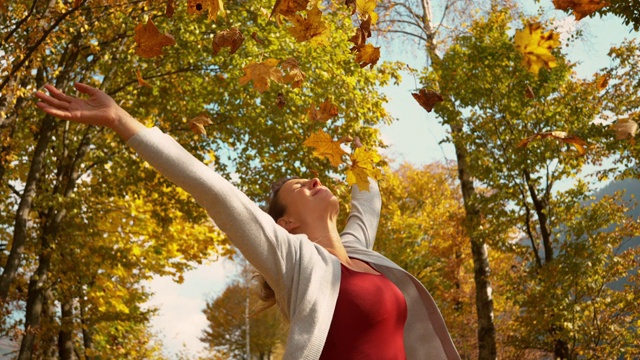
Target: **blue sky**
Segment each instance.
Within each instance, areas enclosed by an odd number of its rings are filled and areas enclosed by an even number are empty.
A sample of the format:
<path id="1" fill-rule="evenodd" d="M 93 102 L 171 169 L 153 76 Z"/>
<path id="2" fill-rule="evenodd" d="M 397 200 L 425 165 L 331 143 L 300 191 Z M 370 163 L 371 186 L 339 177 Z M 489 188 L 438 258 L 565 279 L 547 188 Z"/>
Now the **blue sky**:
<path id="1" fill-rule="evenodd" d="M 169 278 L 156 278 L 147 285 L 156 294 L 148 304 L 160 307 L 160 313 L 152 322 L 154 331 L 158 332 L 165 346 L 166 354 L 174 354 L 180 352 L 194 356 L 203 350 L 204 346 L 198 339 L 206 325 L 206 320 L 202 311 L 207 299 L 220 294 L 229 280 L 233 277 L 236 271 L 233 263 L 225 260 L 201 266 L 185 274 L 183 284 L 176 284 Z M 386 153 L 396 159 L 397 163 L 407 161 L 417 165 L 438 161 L 456 160 L 451 146 L 437 144 L 447 134 L 434 115 L 423 110 L 412 97 L 411 92 L 415 90 L 417 81 L 413 76 L 404 76 L 403 81 L 399 86 L 389 86 L 383 89 L 389 100 L 386 109 L 396 120 L 392 125 L 381 128 L 384 140 L 389 146 Z M 623 38 L 640 38 L 640 34 L 630 32 L 630 28 L 623 26 L 620 19 L 614 17 L 600 18 L 587 18 L 576 24 L 572 16 L 567 17 L 558 11 L 554 11 L 549 0 L 548 12 L 561 19 L 558 23 L 559 28 L 569 33 L 578 28 L 586 32 L 588 41 L 575 43 L 568 51 L 571 60 L 578 63 L 577 70 L 578 74 L 585 77 L 589 76 L 599 69 L 610 64 L 606 54 L 611 46 L 620 43 Z M 414 53 L 407 50 L 406 44 L 401 48 L 380 41 L 377 45 L 382 47 L 382 51 L 388 51 L 386 59 L 403 60 L 415 68 L 421 68 L 426 64 L 417 45 Z"/>

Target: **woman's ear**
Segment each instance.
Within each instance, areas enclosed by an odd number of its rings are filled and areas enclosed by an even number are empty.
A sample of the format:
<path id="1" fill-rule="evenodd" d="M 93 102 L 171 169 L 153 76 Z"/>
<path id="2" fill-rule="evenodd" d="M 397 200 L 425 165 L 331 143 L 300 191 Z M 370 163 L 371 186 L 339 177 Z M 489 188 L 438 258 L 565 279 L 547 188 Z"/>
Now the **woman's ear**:
<path id="1" fill-rule="evenodd" d="M 288 217 L 284 216 L 277 220 L 277 224 L 279 225 L 291 233 L 293 230 L 299 226 L 294 220 Z"/>

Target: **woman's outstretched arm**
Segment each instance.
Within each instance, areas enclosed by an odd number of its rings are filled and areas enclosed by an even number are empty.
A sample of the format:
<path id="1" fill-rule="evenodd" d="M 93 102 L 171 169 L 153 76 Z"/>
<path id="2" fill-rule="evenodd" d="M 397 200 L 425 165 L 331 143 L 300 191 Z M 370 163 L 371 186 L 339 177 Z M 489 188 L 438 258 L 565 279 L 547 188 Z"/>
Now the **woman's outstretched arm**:
<path id="1" fill-rule="evenodd" d="M 108 95 L 100 90 L 81 83 L 75 83 L 75 88 L 80 92 L 89 96 L 89 99 L 81 99 L 66 95 L 51 85 L 45 85 L 49 95 L 38 91 L 35 95 L 40 101 L 36 105 L 47 113 L 56 117 L 63 119 L 85 124 L 109 127 L 113 130 L 126 141 L 147 127 L 139 122 L 123 109 Z"/>

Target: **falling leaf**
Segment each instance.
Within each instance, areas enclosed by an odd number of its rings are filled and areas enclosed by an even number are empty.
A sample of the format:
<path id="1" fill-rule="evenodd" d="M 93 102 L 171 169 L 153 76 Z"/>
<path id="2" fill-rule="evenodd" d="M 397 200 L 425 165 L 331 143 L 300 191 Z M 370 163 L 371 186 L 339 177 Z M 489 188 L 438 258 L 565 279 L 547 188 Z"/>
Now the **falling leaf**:
<path id="1" fill-rule="evenodd" d="M 607 1 L 597 0 L 553 0 L 553 3 L 556 9 L 566 11 L 570 9 L 572 10 L 575 17 L 576 21 L 578 21 L 585 17 L 611 4 Z"/>
<path id="2" fill-rule="evenodd" d="M 372 37 L 371 24 L 371 17 L 367 16 L 362 22 L 361 20 L 360 26 L 356 29 L 356 33 L 349 41 L 353 43 L 355 47 L 363 46 L 366 42 L 368 38 Z"/>
<path id="3" fill-rule="evenodd" d="M 527 84 L 525 88 L 525 97 L 529 99 L 534 99 L 535 97 L 535 95 L 531 87 Z"/>
<path id="4" fill-rule="evenodd" d="M 189 126 L 191 130 L 195 133 L 199 135 L 205 135 L 206 137 L 206 131 L 204 127 L 204 126 L 213 124 L 213 122 L 209 117 L 208 115 L 204 114 L 199 114 L 199 115 L 189 121 Z"/>
<path id="5" fill-rule="evenodd" d="M 376 64 L 380 57 L 380 47 L 375 47 L 371 44 L 367 44 L 362 46 L 352 48 L 352 51 L 356 50 L 356 61 L 362 69 L 368 65 L 372 68 Z"/>
<path id="6" fill-rule="evenodd" d="M 516 31 L 515 38 L 515 46 L 523 55 L 523 62 L 525 66 L 529 71 L 537 76 L 541 67 L 549 69 L 557 66 L 556 58 L 551 53 L 552 49 L 560 45 L 559 34 L 549 31 L 543 34 L 540 23 L 532 23 L 525 26 L 523 30 Z"/>
<path id="7" fill-rule="evenodd" d="M 146 58 L 150 58 L 162 55 L 163 51 L 163 47 L 175 45 L 175 40 L 170 34 L 161 34 L 150 18 L 146 25 L 140 22 L 135 28 L 134 39 L 137 45 L 135 49 L 135 53 L 140 56 Z"/>
<path id="8" fill-rule="evenodd" d="M 279 92 L 276 99 L 276 105 L 281 109 L 285 107 L 286 101 L 283 93 Z"/>
<path id="9" fill-rule="evenodd" d="M 573 145 L 577 151 L 580 156 L 584 155 L 586 152 L 585 145 L 586 147 L 586 142 L 580 138 L 576 136 L 570 135 L 568 133 L 561 131 L 551 131 L 549 132 L 543 132 L 537 133 L 524 139 L 517 144 L 517 148 L 525 147 L 532 141 L 539 139 L 554 138 L 562 141 L 565 143 Z"/>
<path id="10" fill-rule="evenodd" d="M 223 6 L 222 0 L 187 0 L 187 13 L 191 15 L 196 14 L 200 14 L 207 10 L 208 12 L 208 18 L 215 21 L 219 13 L 223 18 L 225 15 L 224 4 Z"/>
<path id="11" fill-rule="evenodd" d="M 139 69 L 136 69 L 136 75 L 138 82 L 139 86 L 143 86 L 152 87 L 150 84 L 143 79 Z"/>
<path id="12" fill-rule="evenodd" d="M 377 0 L 356 0 L 356 11 L 361 14 L 361 18 L 366 18 L 367 16 L 371 18 L 371 23 L 375 24 L 377 22 L 378 16 L 374 9 L 377 5 Z"/>
<path id="13" fill-rule="evenodd" d="M 291 84 L 291 88 L 301 88 L 303 82 L 306 77 L 306 74 L 300 70 L 298 62 L 293 58 L 288 58 L 281 63 L 281 67 L 286 71 L 288 71 L 287 75 L 283 79 L 284 83 Z"/>
<path id="14" fill-rule="evenodd" d="M 276 67 L 279 61 L 276 59 L 271 58 L 259 63 L 251 63 L 243 68 L 245 75 L 238 80 L 242 86 L 253 80 L 253 86 L 257 91 L 261 93 L 269 89 L 270 81 L 274 81 L 282 84 L 282 71 Z"/>
<path id="15" fill-rule="evenodd" d="M 325 122 L 334 117 L 338 115 L 338 106 L 332 103 L 328 97 L 323 103 L 322 102 L 318 108 L 313 103 L 306 113 L 310 121 Z"/>
<path id="16" fill-rule="evenodd" d="M 596 77 L 596 87 L 598 91 L 602 91 L 606 89 L 608 85 L 610 78 L 610 74 L 604 74 Z"/>
<path id="17" fill-rule="evenodd" d="M 168 18 L 172 18 L 175 12 L 174 1 L 175 0 L 167 0 L 167 5 L 166 7 L 165 14 Z"/>
<path id="18" fill-rule="evenodd" d="M 617 140 L 632 140 L 637 132 L 638 128 L 638 124 L 634 121 L 630 119 L 626 118 L 627 119 L 620 119 L 611 125 L 610 129 L 615 131 L 615 135 Z"/>
<path id="19" fill-rule="evenodd" d="M 81 6 L 83 0 L 74 0 L 74 8 L 77 8 Z M 4 12 L 6 9 L 4 7 L 4 1 L 0 0 L 0 13 Z"/>
<path id="20" fill-rule="evenodd" d="M 214 37 L 212 43 L 213 54 L 216 56 L 223 47 L 229 47 L 230 54 L 234 54 L 240 47 L 244 40 L 244 37 L 238 28 L 231 28 L 217 33 Z"/>
<path id="21" fill-rule="evenodd" d="M 356 136 L 353 141 L 353 144 L 356 149 L 359 148 L 363 147 L 363 145 L 359 137 L 357 136 Z"/>
<path id="22" fill-rule="evenodd" d="M 341 143 L 338 141 L 334 141 L 329 134 L 328 134 L 321 129 L 313 133 L 312 133 L 310 137 L 305 140 L 303 144 L 306 146 L 314 148 L 313 153 L 316 157 L 328 159 L 333 166 L 339 166 L 343 161 L 342 159 L 343 155 L 348 154 L 340 147 Z"/>
<path id="23" fill-rule="evenodd" d="M 251 38 L 261 45 L 264 45 L 264 41 L 258 37 L 257 33 L 255 31 L 251 33 Z"/>
<path id="24" fill-rule="evenodd" d="M 438 92 L 431 90 L 424 89 L 420 89 L 418 93 L 412 93 L 412 95 L 417 102 L 428 112 L 431 112 L 436 104 L 444 100 L 442 96 Z"/>
<path id="25" fill-rule="evenodd" d="M 381 160 L 380 156 L 377 152 L 360 147 L 355 150 L 351 157 L 351 166 L 346 171 L 346 180 L 349 185 L 357 184 L 360 190 L 365 191 L 369 191 L 369 177 L 376 179 L 379 179 L 382 175 L 380 170 L 375 164 Z"/>
<path id="26" fill-rule="evenodd" d="M 271 18 L 275 15 L 278 14 L 285 16 L 291 16 L 298 12 L 305 10 L 308 6 L 309 0 L 277 0 L 271 13 L 269 17 Z"/>
<path id="27" fill-rule="evenodd" d="M 308 41 L 315 45 L 325 45 L 328 43 L 329 29 L 322 19 L 322 13 L 315 4 L 314 7 L 306 11 L 307 16 L 306 18 L 297 13 L 286 18 L 294 25 L 288 28 L 289 33 L 299 42 Z"/>

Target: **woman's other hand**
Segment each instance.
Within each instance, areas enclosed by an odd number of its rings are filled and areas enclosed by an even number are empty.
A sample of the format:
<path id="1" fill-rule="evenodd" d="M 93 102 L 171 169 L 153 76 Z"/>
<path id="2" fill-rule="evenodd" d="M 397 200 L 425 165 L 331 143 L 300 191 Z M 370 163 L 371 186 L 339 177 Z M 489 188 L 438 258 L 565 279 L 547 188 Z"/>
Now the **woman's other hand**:
<path id="1" fill-rule="evenodd" d="M 104 92 L 98 89 L 82 83 L 75 83 L 75 88 L 80 92 L 89 96 L 87 99 L 81 99 L 67 95 L 62 92 L 51 85 L 44 85 L 50 95 L 38 91 L 35 95 L 41 101 L 37 103 L 38 107 L 47 113 L 59 118 L 89 125 L 105 126 L 113 129 L 122 137 L 127 140 L 145 127 L 133 118 L 124 110 L 108 95 Z"/>

